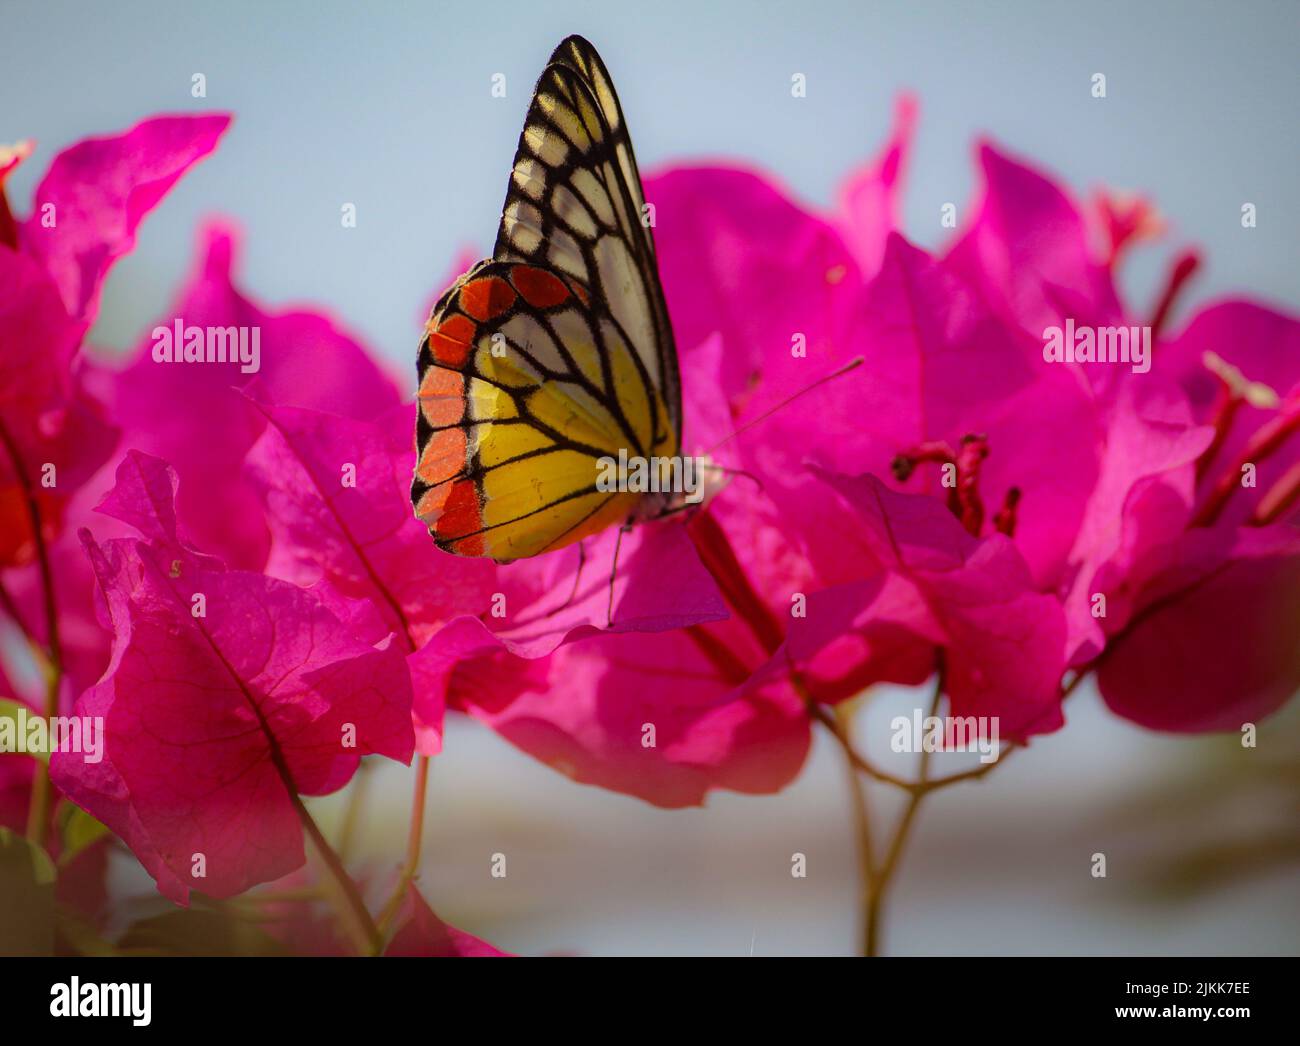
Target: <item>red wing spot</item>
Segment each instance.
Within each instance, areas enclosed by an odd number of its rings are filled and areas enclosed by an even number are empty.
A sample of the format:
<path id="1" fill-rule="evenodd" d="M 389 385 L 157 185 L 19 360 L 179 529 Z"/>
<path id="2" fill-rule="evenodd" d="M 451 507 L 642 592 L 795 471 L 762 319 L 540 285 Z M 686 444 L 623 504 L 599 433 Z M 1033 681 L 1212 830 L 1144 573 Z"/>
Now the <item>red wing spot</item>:
<path id="1" fill-rule="evenodd" d="M 477 331 L 476 325 L 468 317 L 457 314 L 444 319 L 428 336 L 431 351 L 436 361 L 442 366 L 460 369 L 464 367 Z"/>
<path id="2" fill-rule="evenodd" d="M 571 279 L 570 284 L 575 295 L 579 298 L 583 305 L 589 308 L 591 303 L 589 294 L 586 288 L 579 282 Z"/>
<path id="3" fill-rule="evenodd" d="M 447 540 L 455 540 L 461 535 L 471 534 L 482 527 L 478 488 L 474 480 L 462 479 L 454 482 L 444 504 L 442 513 L 437 522 L 438 535 Z"/>
<path id="4" fill-rule="evenodd" d="M 482 556 L 485 552 L 484 538 L 482 534 L 477 534 L 470 537 L 454 542 L 448 550 L 458 555 L 469 556 Z"/>
<path id="5" fill-rule="evenodd" d="M 549 272 L 535 267 L 523 265 L 514 265 L 511 270 L 511 279 L 515 286 L 528 304 L 536 308 L 547 308 L 564 302 L 569 296 L 569 289 L 560 278 Z"/>
<path id="6" fill-rule="evenodd" d="M 504 279 L 493 275 L 468 282 L 460 289 L 460 304 L 465 313 L 481 322 L 491 320 L 504 312 L 514 303 L 516 296 L 514 291 Z"/>

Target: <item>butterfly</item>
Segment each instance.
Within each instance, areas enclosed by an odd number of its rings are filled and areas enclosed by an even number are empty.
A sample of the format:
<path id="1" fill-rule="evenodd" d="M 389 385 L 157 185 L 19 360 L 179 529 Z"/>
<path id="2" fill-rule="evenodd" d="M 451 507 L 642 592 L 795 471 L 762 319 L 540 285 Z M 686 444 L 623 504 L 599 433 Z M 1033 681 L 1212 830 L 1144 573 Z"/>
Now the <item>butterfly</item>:
<path id="1" fill-rule="evenodd" d="M 517 149 L 492 258 L 477 263 L 439 298 L 426 325 L 418 356 L 417 463 L 410 493 L 415 512 L 443 551 L 506 562 L 562 548 L 610 527 L 657 518 L 684 507 L 681 494 L 600 482 L 611 460 L 661 462 L 677 459 L 683 436 L 679 366 L 642 187 L 625 120 L 607 69 L 590 42 L 573 35 L 557 46 L 537 83 Z"/>

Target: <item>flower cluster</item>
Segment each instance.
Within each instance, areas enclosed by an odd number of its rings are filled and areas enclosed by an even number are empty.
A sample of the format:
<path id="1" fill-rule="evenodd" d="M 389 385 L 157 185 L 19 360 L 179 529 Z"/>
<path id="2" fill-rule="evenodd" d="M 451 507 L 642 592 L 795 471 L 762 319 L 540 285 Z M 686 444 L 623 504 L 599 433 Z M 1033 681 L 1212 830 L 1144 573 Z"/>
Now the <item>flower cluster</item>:
<path id="1" fill-rule="evenodd" d="M 103 722 L 101 759 L 68 750 L 0 762 L 0 821 L 6 846 L 29 840 L 33 884 L 49 855 L 58 861 L 56 947 L 79 951 L 104 928 L 106 825 L 176 904 L 214 904 L 268 883 L 306 886 L 304 836 L 341 883 L 342 915 L 365 949 L 393 954 L 500 954 L 439 920 L 410 881 L 354 883 L 301 800 L 343 789 L 366 756 L 425 760 L 441 751 L 446 711 L 468 714 L 570 778 L 672 808 L 702 803 L 711 789 L 774 793 L 799 775 L 815 722 L 878 681 L 918 685 L 939 672 L 953 715 L 995 717 L 1013 744 L 1062 727 L 1064 696 L 1090 672 L 1114 712 L 1147 727 L 1177 732 L 1235 730 L 1276 710 L 1300 684 L 1300 322 L 1261 304 L 1233 299 L 1206 307 L 1175 333 L 1168 318 L 1199 257 L 1181 255 L 1153 314 L 1135 317 L 1116 284 L 1124 254 L 1161 228 L 1149 203 L 1104 195 L 1085 207 L 1047 177 L 988 143 L 979 145 L 980 194 L 956 239 L 935 253 L 916 247 L 896 228 L 915 107 L 904 99 L 886 149 L 846 180 L 833 214 L 804 208 L 766 176 L 738 168 L 673 168 L 647 180 L 662 276 L 682 359 L 686 450 L 713 452 L 733 479 L 700 511 L 635 528 L 614 558 L 617 534 L 508 566 L 441 553 L 411 513 L 407 492 L 414 459 L 409 387 L 325 313 L 266 309 L 236 285 L 237 234 L 221 222 L 201 230 L 195 268 L 160 327 L 257 330 L 257 367 L 160 361 L 147 338 L 122 362 L 86 343 L 109 266 L 132 247 L 138 224 L 227 131 L 226 116 L 153 118 L 118 136 L 85 141 L 55 157 L 23 221 L 12 216 L 2 184 L 29 147 L 0 154 L 0 693 L 4 710 Z M 1147 369 L 1094 357 L 1049 360 L 1048 330 L 1149 328 Z M 290 904 L 277 947 L 337 951 L 340 942 Z M 860 356 L 863 364 L 786 403 L 789 395 Z M 375 921 L 365 894 L 390 887 L 392 899 Z"/>

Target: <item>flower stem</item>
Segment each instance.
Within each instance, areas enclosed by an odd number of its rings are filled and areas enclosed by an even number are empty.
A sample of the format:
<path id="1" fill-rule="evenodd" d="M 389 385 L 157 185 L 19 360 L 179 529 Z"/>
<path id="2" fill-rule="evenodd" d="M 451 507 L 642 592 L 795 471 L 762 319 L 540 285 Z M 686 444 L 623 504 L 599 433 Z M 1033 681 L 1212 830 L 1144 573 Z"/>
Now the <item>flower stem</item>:
<path id="1" fill-rule="evenodd" d="M 857 750 L 841 725 L 831 713 L 808 694 L 805 686 L 798 676 L 793 676 L 792 681 L 797 689 L 804 697 L 808 705 L 810 715 L 829 729 L 841 747 L 847 759 L 858 770 L 879 781 L 907 791 L 913 790 L 915 784 L 878 768 Z"/>
<path id="2" fill-rule="evenodd" d="M 44 611 L 46 620 L 46 643 L 44 673 L 46 686 L 43 713 L 48 723 L 58 714 L 58 703 L 63 674 L 63 661 L 52 569 L 37 498 L 16 446 L 7 430 L 0 424 L 0 440 L 11 460 L 15 475 L 22 490 L 42 582 Z M 26 839 L 39 846 L 43 846 L 48 823 L 51 798 L 51 787 L 48 762 L 37 760 L 33 777 L 26 828 Z"/>
<path id="3" fill-rule="evenodd" d="M 884 860 L 869 884 L 864 931 L 864 956 L 877 957 L 879 952 L 884 900 L 923 800 L 932 789 L 928 778 L 930 752 L 922 745 L 916 787 L 911 790 L 903 813 L 892 837 Z M 937 715 L 946 685 L 946 673 L 942 653 L 940 652 L 935 686 L 929 713 L 931 717 Z"/>
<path id="4" fill-rule="evenodd" d="M 32 780 L 25 836 L 28 841 L 38 846 L 44 846 L 46 830 L 49 822 L 49 814 L 52 797 L 52 789 L 48 763 L 44 760 L 37 760 Z M 58 713 L 58 698 L 62 675 L 61 671 L 52 668 L 46 672 L 46 697 L 43 712 L 47 722 L 52 721 Z"/>
<path id="5" fill-rule="evenodd" d="M 837 710 L 837 720 L 843 730 L 843 735 L 848 744 L 843 748 L 850 789 L 850 799 L 856 832 L 859 863 L 862 950 L 865 956 L 871 947 L 870 933 L 873 923 L 868 917 L 876 872 L 871 826 L 870 807 L 866 783 L 850 755 L 852 735 L 849 717 Z"/>
<path id="6" fill-rule="evenodd" d="M 386 936 L 399 910 L 409 887 L 418 872 L 422 847 L 423 826 L 430 762 L 430 757 L 421 755 L 417 757 L 415 786 L 412 801 L 406 858 L 399 875 L 395 889 L 381 912 L 379 923 L 381 937 Z"/>
<path id="7" fill-rule="evenodd" d="M 365 806 L 369 780 L 373 767 L 364 757 L 360 762 L 353 780 L 341 822 L 336 849 L 342 861 L 347 862 L 350 857 L 356 838 L 358 821 Z"/>
<path id="8" fill-rule="evenodd" d="M 344 901 L 345 920 L 361 955 L 377 955 L 382 948 L 382 939 L 379 929 L 370 914 L 356 885 L 343 866 L 341 859 L 325 839 L 318 826 L 298 794 L 290 789 L 290 797 L 306 832 Z"/>

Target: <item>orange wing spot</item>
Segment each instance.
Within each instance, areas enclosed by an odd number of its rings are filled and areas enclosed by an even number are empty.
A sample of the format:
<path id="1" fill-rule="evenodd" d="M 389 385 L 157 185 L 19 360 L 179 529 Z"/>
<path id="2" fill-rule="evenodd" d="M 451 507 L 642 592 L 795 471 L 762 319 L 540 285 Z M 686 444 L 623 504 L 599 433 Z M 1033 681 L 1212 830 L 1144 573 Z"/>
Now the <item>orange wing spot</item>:
<path id="1" fill-rule="evenodd" d="M 417 478 L 430 485 L 441 484 L 460 473 L 467 466 L 467 434 L 463 429 L 453 428 L 433 432 L 422 449 L 416 471 Z"/>
<path id="2" fill-rule="evenodd" d="M 476 326 L 468 317 L 457 314 L 444 319 L 428 336 L 430 349 L 436 361 L 444 367 L 463 368 L 468 358 L 477 330 Z"/>
<path id="3" fill-rule="evenodd" d="M 589 294 L 586 288 L 579 282 L 571 279 L 570 284 L 574 293 L 580 300 L 584 306 L 589 307 L 591 303 Z"/>
<path id="4" fill-rule="evenodd" d="M 430 488 L 422 495 L 415 509 L 415 513 L 431 530 L 436 527 L 438 520 L 441 515 L 450 490 L 449 483 Z"/>
<path id="5" fill-rule="evenodd" d="M 514 303 L 516 296 L 514 291 L 504 279 L 493 275 L 468 282 L 460 289 L 460 304 L 465 313 L 481 322 L 491 320 L 504 312 Z"/>
<path id="6" fill-rule="evenodd" d="M 416 507 L 416 514 L 427 526 L 440 547 L 447 551 L 466 556 L 479 556 L 484 554 L 485 547 L 484 536 L 480 533 L 470 533 L 465 538 L 456 535 L 479 530 L 481 525 L 476 484 L 470 480 L 460 480 L 440 484 L 425 491 Z"/>
<path id="7" fill-rule="evenodd" d="M 528 304 L 536 308 L 546 308 L 560 304 L 568 298 L 570 292 L 567 286 L 560 278 L 549 272 L 535 267 L 523 265 L 514 265 L 511 270 L 511 279 L 515 286 Z"/>
<path id="8" fill-rule="evenodd" d="M 472 534 L 481 529 L 482 521 L 477 484 L 473 480 L 462 479 L 450 484 L 450 490 L 443 505 L 441 515 L 437 521 L 437 529 L 440 537 L 446 540 L 457 540 L 460 535 Z M 479 540 L 481 547 L 481 535 L 475 535 Z M 463 554 L 479 554 L 467 552 Z"/>
<path id="9" fill-rule="evenodd" d="M 456 424 L 462 420 L 465 410 L 465 379 L 460 373 L 435 366 L 427 371 L 420 387 L 418 398 L 426 421 L 435 428 Z"/>

